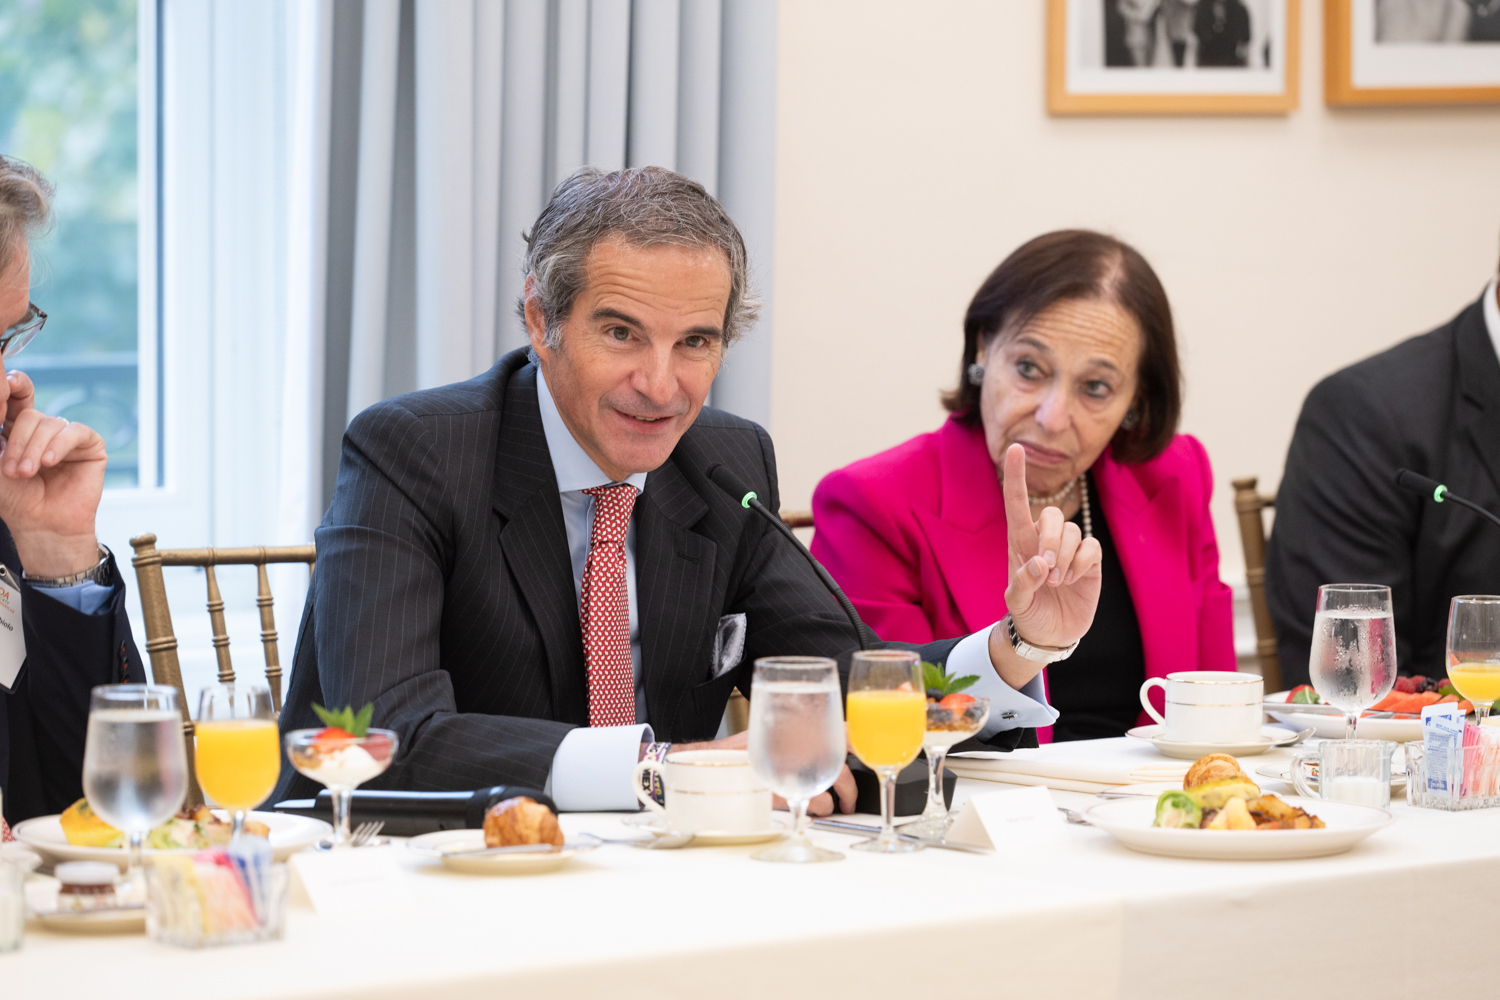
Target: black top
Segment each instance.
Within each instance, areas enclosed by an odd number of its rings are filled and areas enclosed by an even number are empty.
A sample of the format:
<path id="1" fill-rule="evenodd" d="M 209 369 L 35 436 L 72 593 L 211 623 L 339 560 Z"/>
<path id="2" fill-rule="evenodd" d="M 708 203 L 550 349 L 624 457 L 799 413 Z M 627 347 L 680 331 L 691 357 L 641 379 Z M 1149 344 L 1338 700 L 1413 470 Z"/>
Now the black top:
<path id="1" fill-rule="evenodd" d="M 1053 729 L 1054 742 L 1122 736 L 1136 725 L 1141 708 L 1138 691 L 1145 680 L 1145 664 L 1140 630 L 1134 606 L 1091 473 L 1088 477 L 1092 530 L 1102 549 L 1102 583 L 1095 619 L 1071 658 L 1046 668 L 1049 701 L 1061 714 Z M 1082 528 L 1081 510 L 1071 519 Z"/>
<path id="2" fill-rule="evenodd" d="M 1294 432 L 1276 499 L 1276 516 L 1266 555 L 1266 593 L 1275 628 L 1283 687 L 1306 683 L 1318 585 L 1347 580 L 1391 586 L 1400 673 L 1444 676 L 1448 604 L 1454 595 L 1500 593 L 1500 530 L 1470 510 L 1397 489 L 1394 472 L 1403 466 L 1449 486 L 1453 492 L 1492 511 L 1500 511 L 1500 364 L 1485 324 L 1482 301 L 1475 301 L 1449 323 L 1327 377 L 1308 394 Z"/>

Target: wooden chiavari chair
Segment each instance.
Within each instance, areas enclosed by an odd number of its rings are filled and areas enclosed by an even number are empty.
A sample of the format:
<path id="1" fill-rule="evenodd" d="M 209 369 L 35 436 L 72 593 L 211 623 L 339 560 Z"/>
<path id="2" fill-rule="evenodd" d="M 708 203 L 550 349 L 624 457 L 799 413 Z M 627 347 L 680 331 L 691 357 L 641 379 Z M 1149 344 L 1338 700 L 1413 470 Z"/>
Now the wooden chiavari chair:
<path id="1" fill-rule="evenodd" d="M 1247 477 L 1232 481 L 1246 571 L 1246 576 L 1257 639 L 1256 652 L 1266 693 L 1282 690 L 1274 627 L 1265 594 L 1265 563 L 1266 535 L 1263 510 L 1274 507 L 1274 496 L 1260 494 L 1257 489 L 1258 477 Z"/>
<path id="2" fill-rule="evenodd" d="M 257 568 L 258 582 L 256 603 L 259 609 L 267 683 L 271 692 L 274 709 L 279 715 L 282 705 L 282 673 L 267 564 L 306 563 L 311 574 L 317 556 L 314 545 L 275 547 L 212 548 L 157 550 L 155 535 L 147 533 L 130 539 L 144 621 L 153 683 L 172 685 L 179 692 L 190 777 L 187 807 L 191 808 L 203 802 L 195 771 L 192 712 L 183 683 L 162 567 L 185 566 L 203 568 L 206 576 L 207 600 L 220 683 L 235 682 L 221 595 L 214 567 L 226 565 L 252 565 Z"/>

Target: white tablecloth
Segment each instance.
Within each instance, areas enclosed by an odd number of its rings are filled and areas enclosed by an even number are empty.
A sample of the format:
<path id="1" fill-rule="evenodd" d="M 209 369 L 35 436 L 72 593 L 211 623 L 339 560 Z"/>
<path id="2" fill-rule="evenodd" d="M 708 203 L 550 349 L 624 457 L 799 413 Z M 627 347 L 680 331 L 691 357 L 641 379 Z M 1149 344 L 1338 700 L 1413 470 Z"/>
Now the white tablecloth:
<path id="1" fill-rule="evenodd" d="M 1500 929 L 1500 810 L 1455 814 L 1413 809 L 1396 800 L 1397 822 L 1344 856 L 1287 862 L 1217 863 L 1134 855 L 1097 830 L 1066 825 L 1057 848 L 1039 853 L 986 857 L 936 850 L 896 858 L 851 852 L 844 862 L 809 866 L 769 865 L 749 860 L 756 847 L 696 848 L 656 853 L 608 845 L 547 876 L 475 878 L 416 863 L 402 870 L 417 902 L 408 911 L 321 917 L 294 899 L 285 941 L 193 952 L 155 944 L 140 936 L 83 938 L 30 926 L 22 952 L 0 956 L 0 994 L 5 997 L 238 998 L 587 997 L 635 998 L 888 997 L 1158 998 L 1164 994 L 1262 998 L 1274 991 L 1325 997 L 1395 998 L 1432 995 L 1439 974 L 1455 989 L 1477 988 L 1466 963 L 1488 953 Z M 569 815 L 565 829 L 623 836 L 617 816 Z M 1079 793 L 1053 792 L 1058 803 L 1080 809 L 1095 800 Z M 1007 786 L 962 780 L 960 796 Z M 843 848 L 852 838 L 816 831 L 824 847 Z M 1244 761 L 1248 769 L 1291 756 L 1279 751 Z"/>

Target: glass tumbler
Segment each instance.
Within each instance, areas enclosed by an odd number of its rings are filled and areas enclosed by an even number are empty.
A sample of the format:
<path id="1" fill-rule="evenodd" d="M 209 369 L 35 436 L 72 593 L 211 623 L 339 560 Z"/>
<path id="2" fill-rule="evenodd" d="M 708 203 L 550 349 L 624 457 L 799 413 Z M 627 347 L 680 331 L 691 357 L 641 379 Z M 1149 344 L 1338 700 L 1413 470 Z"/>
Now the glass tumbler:
<path id="1" fill-rule="evenodd" d="M 1299 795 L 1385 809 L 1390 806 L 1391 759 L 1398 745 L 1394 742 L 1367 740 L 1325 740 L 1317 746 L 1297 753 L 1291 763 L 1290 776 Z M 1318 786 L 1314 791 L 1307 782 L 1306 770 L 1309 765 L 1317 766 Z"/>

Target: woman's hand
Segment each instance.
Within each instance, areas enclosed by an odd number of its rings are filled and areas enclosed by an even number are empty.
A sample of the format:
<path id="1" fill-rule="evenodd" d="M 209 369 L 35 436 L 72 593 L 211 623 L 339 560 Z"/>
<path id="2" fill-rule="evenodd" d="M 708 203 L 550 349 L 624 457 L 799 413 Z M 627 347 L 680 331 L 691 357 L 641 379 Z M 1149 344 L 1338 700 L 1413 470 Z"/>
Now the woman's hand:
<path id="1" fill-rule="evenodd" d="M 1031 519 L 1025 476 L 1025 450 L 1015 443 L 1006 451 L 1003 484 L 1008 533 L 1009 582 L 1005 594 L 1006 604 L 1021 638 L 1032 646 L 1067 647 L 1080 639 L 1091 626 L 1098 602 L 1102 578 L 1102 551 L 1096 538 L 1083 539 L 1078 525 L 1065 521 L 1059 508 L 1046 506 L 1037 522 Z"/>

